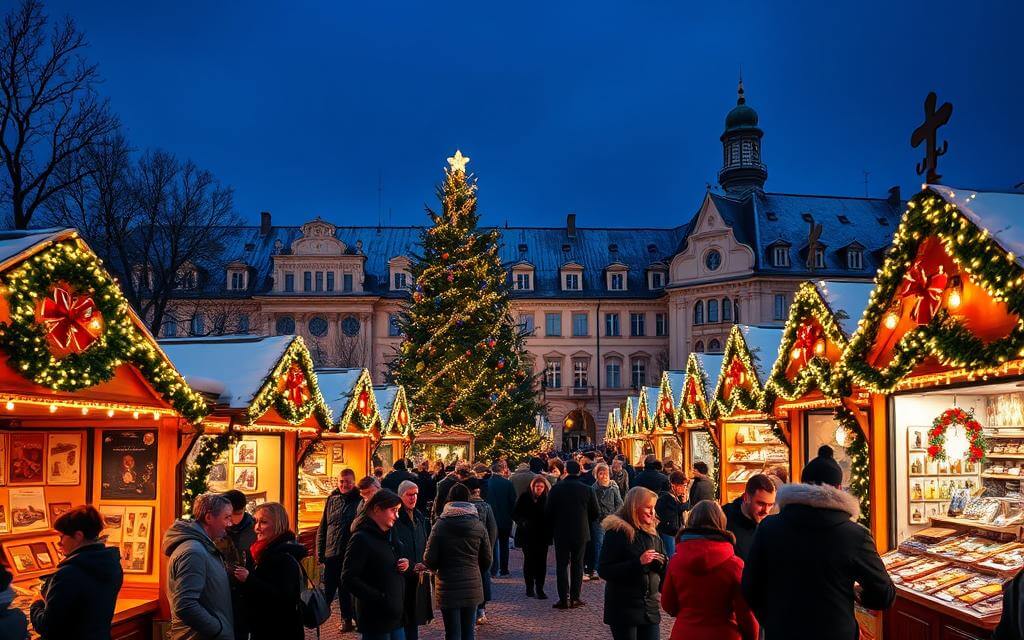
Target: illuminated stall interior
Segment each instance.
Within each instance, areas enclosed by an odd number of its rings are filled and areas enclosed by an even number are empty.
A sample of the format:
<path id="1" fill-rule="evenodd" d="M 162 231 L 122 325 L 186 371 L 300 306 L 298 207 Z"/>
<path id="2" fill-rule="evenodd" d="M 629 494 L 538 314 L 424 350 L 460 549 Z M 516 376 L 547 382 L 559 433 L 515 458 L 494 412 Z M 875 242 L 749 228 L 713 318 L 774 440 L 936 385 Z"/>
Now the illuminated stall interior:
<path id="1" fill-rule="evenodd" d="M 656 456 L 663 464 L 671 462 L 675 470 L 684 470 L 684 451 L 675 429 L 676 409 L 672 394 L 671 385 L 668 377 L 670 373 L 676 374 L 681 382 L 682 372 L 663 372 L 660 382 L 658 387 L 645 387 L 648 398 L 648 411 L 651 422 L 651 430 L 650 439 Z"/>
<path id="2" fill-rule="evenodd" d="M 677 428 L 686 445 L 687 457 L 690 468 L 696 461 L 703 461 L 708 465 L 709 475 L 714 481 L 717 488 L 720 484 L 720 445 L 717 428 L 712 419 L 713 400 L 717 381 L 717 377 L 722 368 L 723 356 L 719 354 L 691 353 L 688 357 L 683 383 L 680 389 L 677 404 L 677 414 L 680 419 Z"/>
<path id="3" fill-rule="evenodd" d="M 441 460 L 447 465 L 462 461 L 471 461 L 475 459 L 475 437 L 471 432 L 451 426 L 441 425 L 432 422 L 424 424 L 416 429 L 414 439 L 410 449 L 410 458 L 416 462 L 426 459 L 430 461 Z"/>
<path id="4" fill-rule="evenodd" d="M 173 520 L 178 426 L 201 419 L 207 410 L 203 398 L 192 391 L 167 359 L 94 254 L 73 230 L 0 231 L 0 353 L 0 552 L 0 556 L 13 575 L 14 606 L 25 611 L 63 558 L 52 525 L 59 516 L 77 505 L 94 504 L 105 518 L 104 543 L 120 549 L 124 580 L 115 608 L 112 638 L 149 638 L 159 607 L 165 557 L 158 551 L 160 536 Z"/>
<path id="5" fill-rule="evenodd" d="M 247 495 L 249 511 L 262 502 L 281 502 L 288 511 L 294 526 L 298 515 L 298 463 L 307 447 L 331 426 L 331 413 L 322 396 L 310 355 L 300 336 L 255 337 L 246 335 L 161 340 L 161 345 L 191 385 L 209 397 L 212 411 L 204 421 L 202 433 L 191 431 L 183 434 L 183 446 L 187 454 L 181 468 L 184 480 L 183 509 L 187 510 L 191 494 L 199 490 L 220 491 L 236 489 Z M 209 469 L 197 466 L 200 451 L 211 447 L 217 452 Z M 314 472 L 326 481 L 326 467 Z"/>
<path id="6" fill-rule="evenodd" d="M 374 453 L 374 466 L 380 465 L 389 473 L 395 460 L 405 457 L 412 433 L 410 409 L 403 386 L 395 385 L 375 385 L 372 390 L 377 404 L 380 418 L 379 433 L 375 434 L 376 447 Z"/>
<path id="7" fill-rule="evenodd" d="M 782 333 L 782 329 L 738 325 L 734 325 L 727 340 L 714 397 L 714 416 L 717 421 L 720 444 L 722 501 L 729 502 L 741 495 L 747 480 L 754 474 L 766 472 L 776 466 L 788 467 L 790 455 L 787 444 L 783 442 L 771 416 L 762 412 L 761 407 L 770 366 L 774 361 Z"/>

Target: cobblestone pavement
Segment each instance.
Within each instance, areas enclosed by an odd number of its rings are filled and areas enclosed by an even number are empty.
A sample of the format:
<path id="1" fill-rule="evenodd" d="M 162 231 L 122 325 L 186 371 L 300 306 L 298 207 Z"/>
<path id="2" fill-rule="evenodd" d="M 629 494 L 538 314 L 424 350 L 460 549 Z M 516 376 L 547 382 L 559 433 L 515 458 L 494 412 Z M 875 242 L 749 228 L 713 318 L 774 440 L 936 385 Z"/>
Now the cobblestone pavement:
<path id="1" fill-rule="evenodd" d="M 526 640 L 565 637 L 603 639 L 611 637 L 608 627 L 602 623 L 604 581 L 583 582 L 582 598 L 587 604 L 580 608 L 562 611 L 551 609 L 557 595 L 553 570 L 554 562 L 553 551 L 548 558 L 549 575 L 545 588 L 550 599 L 541 601 L 525 597 L 525 588 L 521 573 L 522 553 L 514 548 L 510 556 L 510 576 L 495 578 L 492 583 L 492 600 L 487 607 L 488 624 L 477 626 L 477 638 L 484 640 Z M 321 628 L 321 640 L 358 640 L 358 633 L 340 634 L 340 624 L 335 601 L 333 617 Z M 420 628 L 420 640 L 444 640 L 444 631 L 439 611 L 435 610 L 435 620 Z M 660 638 L 667 640 L 671 632 L 672 618 L 663 613 Z M 306 640 L 316 640 L 315 631 L 306 631 Z"/>

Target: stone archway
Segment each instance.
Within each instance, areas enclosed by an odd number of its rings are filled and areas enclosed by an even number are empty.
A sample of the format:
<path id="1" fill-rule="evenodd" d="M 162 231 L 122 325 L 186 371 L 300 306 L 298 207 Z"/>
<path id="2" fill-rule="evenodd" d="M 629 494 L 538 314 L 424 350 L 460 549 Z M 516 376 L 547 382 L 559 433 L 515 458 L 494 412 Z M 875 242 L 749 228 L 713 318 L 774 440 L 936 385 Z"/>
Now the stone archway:
<path id="1" fill-rule="evenodd" d="M 563 421 L 562 440 L 562 451 L 574 451 L 584 445 L 594 445 L 596 441 L 596 423 L 592 415 L 584 409 L 579 408 L 570 412 Z"/>

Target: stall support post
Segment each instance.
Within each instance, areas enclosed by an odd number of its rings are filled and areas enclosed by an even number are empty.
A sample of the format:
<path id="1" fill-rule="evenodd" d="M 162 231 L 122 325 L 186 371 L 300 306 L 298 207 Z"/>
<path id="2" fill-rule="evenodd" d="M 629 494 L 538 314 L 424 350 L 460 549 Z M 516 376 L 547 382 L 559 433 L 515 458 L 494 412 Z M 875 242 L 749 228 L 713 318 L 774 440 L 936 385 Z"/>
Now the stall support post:
<path id="1" fill-rule="evenodd" d="M 868 437 L 870 490 L 871 510 L 870 529 L 876 545 L 880 552 L 888 550 L 890 546 L 890 528 L 889 523 L 890 511 L 889 488 L 888 403 L 887 396 L 872 393 L 870 412 L 871 417 Z"/>

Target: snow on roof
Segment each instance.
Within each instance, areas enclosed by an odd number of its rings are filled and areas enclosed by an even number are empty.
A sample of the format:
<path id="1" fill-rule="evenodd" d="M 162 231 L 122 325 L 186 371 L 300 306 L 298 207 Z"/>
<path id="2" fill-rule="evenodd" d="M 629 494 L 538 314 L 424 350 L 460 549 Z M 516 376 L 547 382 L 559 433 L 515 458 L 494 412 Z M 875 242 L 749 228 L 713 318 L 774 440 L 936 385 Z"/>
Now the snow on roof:
<path id="1" fill-rule="evenodd" d="M 672 400 L 675 407 L 680 406 L 684 397 L 684 384 L 686 371 L 665 371 L 664 375 L 668 382 L 670 391 L 673 395 Z"/>
<path id="2" fill-rule="evenodd" d="M 761 385 L 765 383 L 778 354 L 778 349 L 783 332 L 782 328 L 768 327 L 759 327 L 747 325 L 737 325 L 742 333 Z"/>
<path id="3" fill-rule="evenodd" d="M 854 282 L 818 281 L 814 284 L 822 298 L 826 301 L 833 312 L 842 330 L 848 338 L 855 332 L 858 324 L 867 306 L 870 295 L 874 287 L 874 283 Z"/>
<path id="4" fill-rule="evenodd" d="M 326 402 L 336 419 L 340 419 L 353 394 L 355 385 L 364 370 L 359 368 L 351 369 L 320 369 L 316 370 L 318 384 Z"/>
<path id="5" fill-rule="evenodd" d="M 382 425 L 388 425 L 391 412 L 394 408 L 399 389 L 398 385 L 374 385 L 373 388 L 381 418 Z"/>
<path id="6" fill-rule="evenodd" d="M 288 335 L 266 337 L 244 336 L 225 336 L 160 340 L 159 344 L 189 385 L 196 390 L 218 395 L 218 404 L 234 409 L 248 408 L 254 397 L 285 353 L 295 337 Z"/>
<path id="7" fill-rule="evenodd" d="M 705 389 L 705 398 L 713 398 L 717 383 L 717 379 L 721 372 L 724 355 L 720 354 L 694 353 L 694 355 L 706 375 L 704 383 Z"/>
<path id="8" fill-rule="evenodd" d="M 61 236 L 73 233 L 73 229 L 50 228 L 48 229 L 20 230 L 8 230 L 0 231 L 0 263 L 6 262 L 36 245 L 60 239 Z"/>
<path id="9" fill-rule="evenodd" d="M 647 415 L 651 420 L 655 417 L 660 399 L 660 387 L 655 387 L 646 386 L 643 388 L 647 397 Z"/>
<path id="10" fill-rule="evenodd" d="M 933 190 L 955 206 L 980 229 L 987 229 L 995 241 L 1005 250 L 1013 253 L 1018 264 L 1024 267 L 1024 193 L 982 192 L 939 185 L 925 184 L 924 188 Z"/>
<path id="11" fill-rule="evenodd" d="M 631 396 L 626 399 L 629 406 L 630 414 L 633 417 L 634 421 L 637 417 L 639 409 L 639 396 Z"/>

